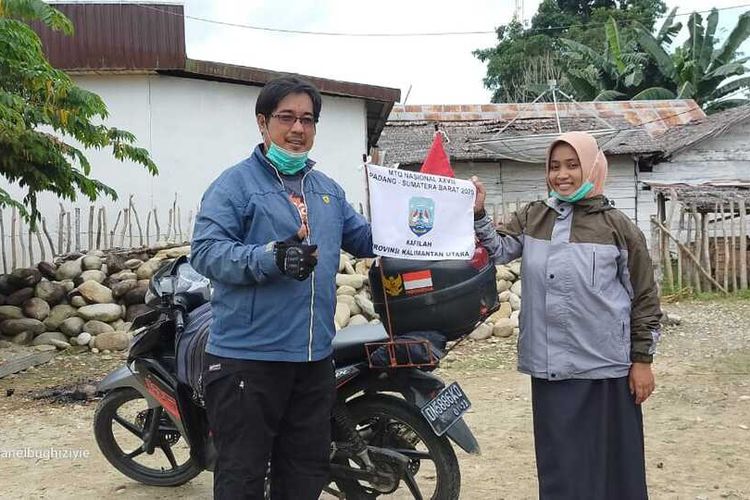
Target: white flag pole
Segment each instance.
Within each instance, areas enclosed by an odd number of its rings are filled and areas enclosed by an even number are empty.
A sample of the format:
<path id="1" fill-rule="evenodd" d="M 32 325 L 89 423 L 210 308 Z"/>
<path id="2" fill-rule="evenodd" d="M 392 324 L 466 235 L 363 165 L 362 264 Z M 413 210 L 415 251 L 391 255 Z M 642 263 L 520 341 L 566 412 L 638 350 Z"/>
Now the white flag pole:
<path id="1" fill-rule="evenodd" d="M 366 204 L 366 217 L 368 222 L 372 223 L 371 212 L 370 192 L 369 187 L 369 169 L 368 167 L 370 163 L 366 154 L 363 154 L 362 156 L 364 167 L 364 180 L 365 184 Z"/>
<path id="2" fill-rule="evenodd" d="M 393 331 L 390 314 L 390 309 L 388 301 L 388 295 L 386 291 L 384 271 L 380 255 L 376 259 L 376 264 L 379 270 L 381 281 L 381 288 L 386 315 L 387 332 L 389 336 L 390 343 L 394 343 Z M 369 185 L 369 163 L 367 155 L 363 153 L 363 157 L 365 176 L 367 216 L 369 222 L 372 223 L 371 214 L 371 205 Z M 396 362 L 395 353 L 393 349 L 388 348 L 390 366 L 395 366 Z"/>

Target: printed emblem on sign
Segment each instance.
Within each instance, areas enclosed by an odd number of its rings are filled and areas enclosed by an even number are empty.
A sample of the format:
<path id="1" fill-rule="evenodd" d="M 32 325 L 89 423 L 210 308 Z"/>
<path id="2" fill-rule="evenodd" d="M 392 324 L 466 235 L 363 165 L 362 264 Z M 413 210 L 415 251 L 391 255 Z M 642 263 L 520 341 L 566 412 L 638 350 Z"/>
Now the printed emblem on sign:
<path id="1" fill-rule="evenodd" d="M 330 203 L 330 199 L 328 195 L 322 195 L 322 199 L 325 204 L 329 204 Z"/>
<path id="2" fill-rule="evenodd" d="M 409 201 L 409 226 L 412 232 L 419 237 L 429 232 L 433 227 L 435 208 L 434 202 L 431 198 L 419 197 L 412 197 Z"/>
<path id="3" fill-rule="evenodd" d="M 384 276 L 383 284 L 386 292 L 389 296 L 396 296 L 401 294 L 403 290 L 403 284 L 402 279 L 400 275 L 397 275 L 393 277 Z"/>
<path id="4" fill-rule="evenodd" d="M 424 270 L 420 271 L 416 271 L 403 274 L 403 278 L 404 288 L 407 294 L 412 295 L 425 293 L 433 290 L 433 284 L 431 272 L 430 270 Z"/>

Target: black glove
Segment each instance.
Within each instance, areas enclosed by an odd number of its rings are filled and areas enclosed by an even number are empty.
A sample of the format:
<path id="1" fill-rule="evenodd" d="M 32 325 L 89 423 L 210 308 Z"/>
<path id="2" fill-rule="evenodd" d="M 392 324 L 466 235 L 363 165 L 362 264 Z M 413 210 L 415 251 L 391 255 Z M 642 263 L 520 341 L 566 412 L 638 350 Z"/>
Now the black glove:
<path id="1" fill-rule="evenodd" d="M 304 244 L 295 236 L 282 242 L 276 242 L 274 248 L 276 265 L 285 274 L 299 281 L 303 281 L 309 277 L 317 263 L 317 245 L 310 245 Z"/>

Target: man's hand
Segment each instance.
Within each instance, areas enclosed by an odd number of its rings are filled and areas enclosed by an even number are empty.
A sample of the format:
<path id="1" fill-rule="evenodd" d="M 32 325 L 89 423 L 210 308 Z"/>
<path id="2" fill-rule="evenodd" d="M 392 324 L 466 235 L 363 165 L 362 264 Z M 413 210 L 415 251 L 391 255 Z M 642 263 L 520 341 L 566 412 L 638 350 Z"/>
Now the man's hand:
<path id="1" fill-rule="evenodd" d="M 650 363 L 644 363 L 634 362 L 631 366 L 629 376 L 629 385 L 630 391 L 635 397 L 635 403 L 638 405 L 642 404 L 651 395 L 655 388 L 655 382 Z"/>
<path id="2" fill-rule="evenodd" d="M 298 234 L 282 242 L 277 242 L 274 247 L 275 259 L 278 268 L 285 274 L 299 281 L 305 281 L 313 271 L 317 263 L 317 245 L 308 245 L 301 242 Z"/>
<path id="3" fill-rule="evenodd" d="M 474 185 L 476 189 L 476 192 L 474 206 L 474 212 L 475 216 L 481 214 L 483 215 L 486 212 L 484 207 L 486 196 L 486 191 L 483 185 L 479 180 L 477 176 L 472 176 L 471 181 Z"/>

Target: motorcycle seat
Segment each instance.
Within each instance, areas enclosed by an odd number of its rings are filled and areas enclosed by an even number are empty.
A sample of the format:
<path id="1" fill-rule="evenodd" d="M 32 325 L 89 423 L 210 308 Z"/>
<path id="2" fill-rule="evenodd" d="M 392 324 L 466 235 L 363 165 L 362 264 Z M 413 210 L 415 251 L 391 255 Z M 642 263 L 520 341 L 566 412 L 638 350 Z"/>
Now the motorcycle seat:
<path id="1" fill-rule="evenodd" d="M 354 362 L 367 361 L 367 356 L 365 344 L 376 342 L 387 342 L 389 338 L 388 334 L 382 324 L 367 324 L 343 328 L 336 333 L 332 342 L 334 357 L 337 366 L 342 366 L 346 364 Z"/>

